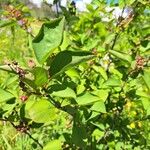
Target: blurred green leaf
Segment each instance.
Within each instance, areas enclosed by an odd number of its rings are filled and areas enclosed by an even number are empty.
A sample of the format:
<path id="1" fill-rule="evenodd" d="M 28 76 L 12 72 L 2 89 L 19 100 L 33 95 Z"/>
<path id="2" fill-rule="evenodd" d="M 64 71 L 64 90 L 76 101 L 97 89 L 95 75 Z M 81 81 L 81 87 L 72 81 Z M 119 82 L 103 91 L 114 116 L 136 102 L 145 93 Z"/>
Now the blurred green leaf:
<path id="1" fill-rule="evenodd" d="M 86 144 L 84 140 L 86 140 L 86 134 L 87 136 L 86 129 L 83 125 L 80 125 L 80 126 L 75 123 L 73 126 L 72 133 L 72 142 L 76 144 L 78 146 L 83 148 L 81 149 L 86 149 L 85 146 L 86 148 Z"/>
<path id="2" fill-rule="evenodd" d="M 8 26 L 11 26 L 15 24 L 17 22 L 10 20 L 0 20 L 0 28 Z"/>
<path id="3" fill-rule="evenodd" d="M 79 79 L 80 77 L 80 76 L 78 72 L 75 68 L 72 68 L 70 69 L 65 72 L 68 76 L 72 78 L 73 77 L 75 77 Z"/>

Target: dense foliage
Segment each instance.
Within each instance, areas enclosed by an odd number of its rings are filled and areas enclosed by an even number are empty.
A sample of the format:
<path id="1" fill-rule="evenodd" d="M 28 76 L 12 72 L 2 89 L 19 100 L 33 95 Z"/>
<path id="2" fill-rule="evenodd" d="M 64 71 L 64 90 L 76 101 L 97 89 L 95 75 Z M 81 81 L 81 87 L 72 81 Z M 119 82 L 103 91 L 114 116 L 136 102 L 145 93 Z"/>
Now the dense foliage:
<path id="1" fill-rule="evenodd" d="M 104 1 L 95 1 L 87 7 L 87 11 L 82 13 L 68 12 L 69 10 L 62 8 L 62 12 L 58 18 L 38 20 L 32 17 L 28 8 L 21 4 L 3 6 L 0 24 L 1 43 L 0 44 L 0 84 L 0 118 L 1 122 L 0 129 L 1 134 L 0 139 L 0 149 L 36 149 L 53 150 L 68 149 L 99 150 L 103 149 L 128 150 L 146 150 L 150 149 L 150 81 L 150 47 L 149 4 L 147 0 L 129 0 L 127 4 L 123 1 L 120 1 L 119 6 L 123 11 L 118 18 L 113 16 L 113 6 L 108 12 L 108 7 Z M 124 16 L 125 11 L 129 12 Z"/>

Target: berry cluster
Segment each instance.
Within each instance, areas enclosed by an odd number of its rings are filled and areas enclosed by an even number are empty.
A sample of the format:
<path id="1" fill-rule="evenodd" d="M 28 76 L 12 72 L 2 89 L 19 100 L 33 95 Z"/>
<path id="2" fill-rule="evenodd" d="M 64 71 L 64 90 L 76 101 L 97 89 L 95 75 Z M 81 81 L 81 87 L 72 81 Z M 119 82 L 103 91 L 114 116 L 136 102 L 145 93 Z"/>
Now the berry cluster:
<path id="1" fill-rule="evenodd" d="M 31 32 L 31 28 L 27 18 L 25 18 L 22 11 L 13 7 L 12 5 L 8 5 L 10 6 L 6 6 L 6 9 L 7 13 L 6 18 L 9 19 L 17 21 L 18 25 L 19 25 L 25 30 L 29 33 Z"/>
<path id="2" fill-rule="evenodd" d="M 28 96 L 24 95 L 23 94 L 20 98 L 22 102 L 25 102 L 28 98 Z"/>
<path id="3" fill-rule="evenodd" d="M 143 70 L 145 63 L 145 59 L 141 56 L 137 56 L 136 59 L 136 68 L 139 70 Z"/>
<path id="4" fill-rule="evenodd" d="M 20 122 L 20 124 L 14 127 L 17 129 L 15 130 L 25 133 L 29 130 L 29 126 L 24 122 Z"/>

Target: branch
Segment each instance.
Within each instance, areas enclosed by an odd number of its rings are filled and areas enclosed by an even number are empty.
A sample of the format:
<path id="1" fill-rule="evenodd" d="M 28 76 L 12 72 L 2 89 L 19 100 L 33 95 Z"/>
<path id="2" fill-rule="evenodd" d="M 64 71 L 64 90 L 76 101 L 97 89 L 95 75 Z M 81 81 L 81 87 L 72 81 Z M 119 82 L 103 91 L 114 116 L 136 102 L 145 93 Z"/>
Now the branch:
<path id="1" fill-rule="evenodd" d="M 111 48 L 111 50 L 113 50 L 116 43 L 117 39 L 119 35 L 119 32 L 116 32 L 113 42 Z M 123 17 L 122 17 L 126 6 L 125 5 L 122 11 L 121 16 L 119 16 L 120 19 L 116 25 L 116 29 L 121 23 L 123 19 L 124 21 Z"/>
<path id="2" fill-rule="evenodd" d="M 43 149 L 43 145 L 39 143 L 39 141 L 37 139 L 33 138 L 31 134 L 30 133 L 26 131 L 27 132 L 23 132 L 26 134 L 36 143 Z"/>
<path id="3" fill-rule="evenodd" d="M 28 138 L 30 138 L 36 143 L 43 149 L 42 143 L 41 145 L 38 140 L 32 137 L 32 136 L 27 130 L 29 129 L 28 126 L 21 126 L 23 127 L 19 126 L 22 124 L 18 125 L 15 125 L 14 122 L 10 121 L 6 116 L 5 119 L 1 118 L 0 119 L 0 120 L 9 122 L 16 130 L 26 134 L 30 137 Z M 18 130 L 19 129 L 20 129 L 22 130 Z M 24 129 L 22 129 L 22 128 L 23 128 Z"/>

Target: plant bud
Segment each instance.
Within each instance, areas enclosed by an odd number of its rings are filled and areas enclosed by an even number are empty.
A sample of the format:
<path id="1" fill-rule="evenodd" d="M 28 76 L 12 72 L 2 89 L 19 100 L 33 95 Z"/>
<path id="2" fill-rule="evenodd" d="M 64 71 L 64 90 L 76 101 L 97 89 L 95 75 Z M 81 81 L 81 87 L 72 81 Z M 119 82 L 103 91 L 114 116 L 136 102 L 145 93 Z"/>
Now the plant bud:
<path id="1" fill-rule="evenodd" d="M 23 94 L 20 98 L 22 102 L 25 102 L 28 98 L 28 96 L 24 95 Z"/>

